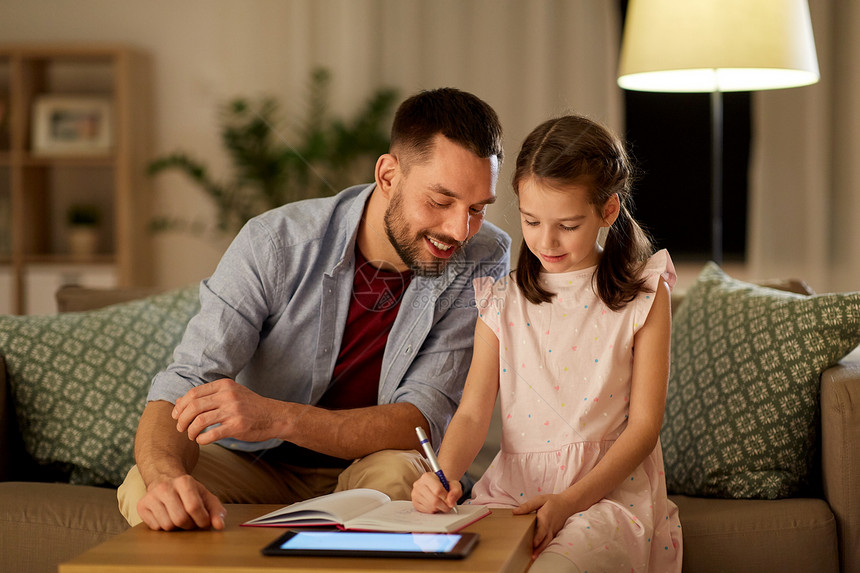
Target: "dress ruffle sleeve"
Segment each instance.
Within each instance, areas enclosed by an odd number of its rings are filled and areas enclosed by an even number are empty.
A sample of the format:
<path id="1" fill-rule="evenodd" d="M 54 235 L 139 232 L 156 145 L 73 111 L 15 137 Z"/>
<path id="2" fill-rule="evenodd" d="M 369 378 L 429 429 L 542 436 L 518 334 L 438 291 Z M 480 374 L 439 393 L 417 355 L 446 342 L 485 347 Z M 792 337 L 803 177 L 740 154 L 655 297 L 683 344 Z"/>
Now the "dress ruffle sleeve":
<path id="1" fill-rule="evenodd" d="M 671 292 L 676 282 L 677 278 L 674 265 L 667 250 L 663 248 L 650 257 L 642 273 L 646 280 L 645 285 L 646 291 L 640 293 L 634 302 L 635 306 L 635 312 L 634 333 L 645 323 L 653 303 L 655 293 L 661 277 L 665 280 Z"/>
<path id="2" fill-rule="evenodd" d="M 483 321 L 496 333 L 501 323 L 501 315 L 504 308 L 504 296 L 507 284 L 508 277 L 504 277 L 496 281 L 491 277 L 482 277 L 474 279 L 473 284 L 477 309 L 479 317 Z"/>

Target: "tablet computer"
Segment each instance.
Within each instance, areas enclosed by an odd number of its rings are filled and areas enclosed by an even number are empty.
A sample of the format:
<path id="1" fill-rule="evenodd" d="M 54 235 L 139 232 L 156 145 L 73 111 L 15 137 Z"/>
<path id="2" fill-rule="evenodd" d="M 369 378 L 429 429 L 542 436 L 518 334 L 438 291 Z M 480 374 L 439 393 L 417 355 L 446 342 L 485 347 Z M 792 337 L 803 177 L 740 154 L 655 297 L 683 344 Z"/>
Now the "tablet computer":
<path id="1" fill-rule="evenodd" d="M 286 556 L 316 556 L 421 558 L 461 559 L 468 555 L 480 539 L 478 533 L 463 532 L 450 534 L 434 533 L 395 533 L 329 530 L 290 530 L 262 550 L 263 555 Z"/>

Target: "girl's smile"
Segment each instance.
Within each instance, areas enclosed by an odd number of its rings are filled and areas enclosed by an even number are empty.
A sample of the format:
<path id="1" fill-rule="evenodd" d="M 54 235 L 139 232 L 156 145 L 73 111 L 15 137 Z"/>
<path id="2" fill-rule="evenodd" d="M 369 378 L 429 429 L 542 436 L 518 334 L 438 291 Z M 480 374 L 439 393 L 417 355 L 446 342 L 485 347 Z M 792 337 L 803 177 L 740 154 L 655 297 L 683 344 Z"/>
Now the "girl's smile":
<path id="1" fill-rule="evenodd" d="M 541 253 L 540 256 L 541 259 L 550 264 L 555 263 L 559 263 L 567 257 L 567 254 L 557 255 L 552 255 Z"/>

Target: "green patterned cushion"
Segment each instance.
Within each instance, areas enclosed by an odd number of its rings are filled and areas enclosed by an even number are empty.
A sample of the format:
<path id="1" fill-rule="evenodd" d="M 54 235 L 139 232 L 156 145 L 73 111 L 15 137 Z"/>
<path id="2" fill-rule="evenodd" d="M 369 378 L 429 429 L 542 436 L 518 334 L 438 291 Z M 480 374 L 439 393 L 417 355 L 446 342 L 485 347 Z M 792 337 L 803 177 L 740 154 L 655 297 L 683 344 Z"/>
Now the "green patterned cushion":
<path id="1" fill-rule="evenodd" d="M 860 293 L 852 293 L 805 296 L 762 287 L 732 279 L 713 263 L 706 265 L 673 319 L 671 371 L 664 424 L 661 435 L 669 492 L 712 497 L 773 499 L 800 494 L 810 482 L 816 449 L 819 414 L 819 384 L 821 372 L 860 344 Z"/>
<path id="2" fill-rule="evenodd" d="M 19 426 L 28 453 L 41 465 L 68 469 L 70 483 L 97 485 L 119 485 L 133 462 L 133 439 L 152 377 L 167 365 L 188 321 L 199 309 L 196 286 L 88 312 L 38 316 L 0 316 L 0 353 L 4 357 Z"/>

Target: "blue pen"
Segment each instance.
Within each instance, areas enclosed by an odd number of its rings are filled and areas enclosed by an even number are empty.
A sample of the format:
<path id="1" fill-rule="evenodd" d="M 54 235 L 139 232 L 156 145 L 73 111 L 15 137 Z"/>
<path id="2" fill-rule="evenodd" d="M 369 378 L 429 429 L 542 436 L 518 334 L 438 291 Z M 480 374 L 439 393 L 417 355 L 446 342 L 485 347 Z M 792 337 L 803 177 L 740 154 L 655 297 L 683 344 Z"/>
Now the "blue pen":
<path id="1" fill-rule="evenodd" d="M 435 454 L 424 430 L 420 427 L 416 427 L 416 432 L 432 469 L 439 479 L 446 491 L 450 491 L 450 486 L 439 464 Z M 452 508 L 456 514 L 458 512 L 456 506 Z"/>

